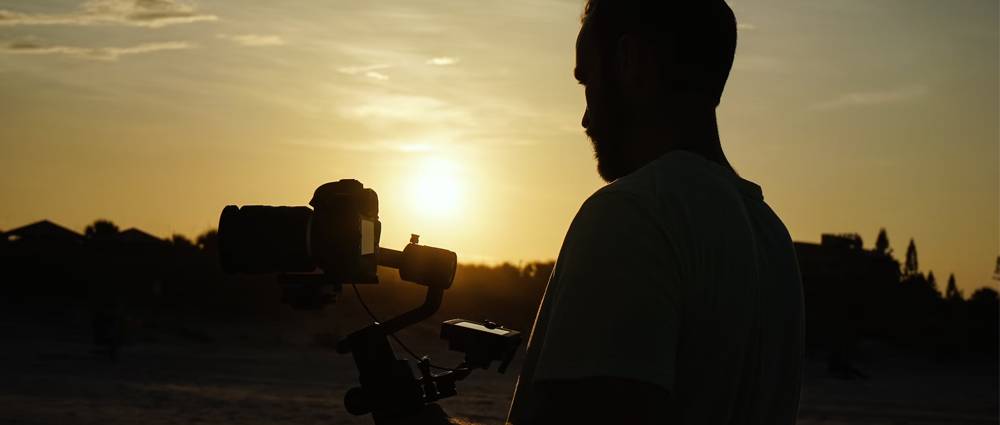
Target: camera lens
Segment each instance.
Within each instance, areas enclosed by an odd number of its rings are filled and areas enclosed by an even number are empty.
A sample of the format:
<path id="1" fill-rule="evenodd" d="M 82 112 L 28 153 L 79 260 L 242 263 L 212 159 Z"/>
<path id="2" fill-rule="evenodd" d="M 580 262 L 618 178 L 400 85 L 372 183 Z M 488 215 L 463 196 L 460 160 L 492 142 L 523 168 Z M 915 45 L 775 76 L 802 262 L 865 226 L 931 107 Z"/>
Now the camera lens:
<path id="1" fill-rule="evenodd" d="M 226 207 L 222 213 L 219 226 L 219 253 L 222 264 L 227 272 L 260 273 L 285 272 L 308 272 L 314 270 L 316 266 L 312 258 L 310 246 L 310 230 L 313 212 L 310 207 L 264 206 L 247 206 L 239 207 L 232 205 Z"/>

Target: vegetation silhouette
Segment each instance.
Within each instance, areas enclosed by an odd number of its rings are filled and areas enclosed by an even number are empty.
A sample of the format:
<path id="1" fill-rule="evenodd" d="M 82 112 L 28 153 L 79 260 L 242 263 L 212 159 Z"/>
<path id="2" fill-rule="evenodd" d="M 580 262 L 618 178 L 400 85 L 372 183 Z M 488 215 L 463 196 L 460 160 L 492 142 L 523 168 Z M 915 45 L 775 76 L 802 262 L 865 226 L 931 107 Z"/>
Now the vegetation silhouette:
<path id="1" fill-rule="evenodd" d="M 957 288 L 955 279 L 954 274 L 950 274 L 945 293 L 945 299 L 951 302 L 960 302 L 964 301 L 963 292 Z"/>
<path id="2" fill-rule="evenodd" d="M 97 240 L 112 237 L 119 234 L 119 227 L 109 220 L 99 219 L 92 224 L 86 227 L 84 234 L 85 237 L 90 240 Z"/>
<path id="3" fill-rule="evenodd" d="M 1000 256 L 998 256 L 995 268 L 994 270 L 993 279 L 994 280 L 1000 281 Z"/>
<path id="4" fill-rule="evenodd" d="M 281 303 L 279 289 L 273 276 L 225 274 L 217 256 L 218 234 L 212 229 L 191 240 L 178 234 L 164 241 L 133 228 L 121 232 L 111 221 L 97 220 L 81 235 L 46 220 L 6 232 L 0 238 L 0 270 L 8 284 L 0 286 L 0 301 L 8 315 L 26 312 L 45 320 L 57 320 L 73 311 L 89 312 L 98 344 L 128 345 L 143 328 L 180 334 L 187 339 L 210 341 L 208 336 L 171 325 L 176 317 L 195 322 L 202 320 L 291 320 L 300 315 Z M 830 374 L 846 378 L 863 378 L 867 375 L 851 366 L 853 349 L 863 340 L 877 340 L 922 351 L 947 360 L 996 359 L 998 348 L 1000 301 L 996 290 L 988 287 L 977 290 L 966 301 L 951 274 L 944 295 L 937 289 L 934 274 L 920 272 L 915 241 L 910 239 L 903 265 L 893 257 L 886 230 L 882 229 L 872 250 L 865 249 L 859 235 L 823 235 L 821 244 L 796 242 L 806 301 L 806 342 L 809 353 L 829 355 Z M 523 265 L 459 265 L 454 283 L 436 317 L 442 320 L 458 317 L 492 321 L 529 333 L 554 262 L 534 262 Z M 386 314 L 403 311 L 421 303 L 424 295 L 422 287 L 400 281 L 394 269 L 380 270 L 381 284 L 364 286 L 365 302 Z M 317 327 L 317 343 L 335 341 L 340 335 L 330 334 L 329 327 L 321 332 Z"/>
<path id="5" fill-rule="evenodd" d="M 889 246 L 889 242 L 885 228 L 881 228 L 877 238 L 875 252 L 886 255 L 891 255 L 892 251 Z"/>

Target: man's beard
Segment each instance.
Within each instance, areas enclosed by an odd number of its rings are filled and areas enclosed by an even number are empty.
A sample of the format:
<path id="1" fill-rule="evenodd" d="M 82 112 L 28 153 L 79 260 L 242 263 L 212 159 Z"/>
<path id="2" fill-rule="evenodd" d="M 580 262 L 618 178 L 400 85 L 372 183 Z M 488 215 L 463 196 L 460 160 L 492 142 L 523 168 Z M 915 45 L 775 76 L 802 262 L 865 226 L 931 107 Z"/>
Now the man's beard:
<path id="1" fill-rule="evenodd" d="M 626 116 L 625 104 L 621 100 L 619 95 L 613 89 L 613 82 L 609 80 L 605 86 L 609 88 L 601 94 L 601 116 L 591 115 L 589 124 L 585 131 L 592 144 L 597 165 L 597 172 L 602 179 L 610 183 L 630 173 L 625 160 L 624 144 L 627 137 L 628 120 Z"/>

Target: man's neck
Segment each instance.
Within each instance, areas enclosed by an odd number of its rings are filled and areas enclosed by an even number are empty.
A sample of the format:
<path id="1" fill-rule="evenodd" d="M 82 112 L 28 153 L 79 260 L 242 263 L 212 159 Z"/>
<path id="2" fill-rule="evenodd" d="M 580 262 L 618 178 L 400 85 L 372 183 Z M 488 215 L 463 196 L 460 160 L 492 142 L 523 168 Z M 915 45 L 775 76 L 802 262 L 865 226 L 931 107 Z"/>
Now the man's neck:
<path id="1" fill-rule="evenodd" d="M 630 150 L 629 161 L 632 169 L 636 170 L 657 159 L 668 152 L 682 150 L 694 153 L 720 165 L 735 173 L 735 171 L 728 161 L 722 148 L 716 120 L 713 112 L 710 116 L 703 116 L 699 117 L 689 116 L 674 120 L 675 124 L 666 128 L 662 125 L 651 125 L 636 129 L 632 139 L 639 143 Z"/>

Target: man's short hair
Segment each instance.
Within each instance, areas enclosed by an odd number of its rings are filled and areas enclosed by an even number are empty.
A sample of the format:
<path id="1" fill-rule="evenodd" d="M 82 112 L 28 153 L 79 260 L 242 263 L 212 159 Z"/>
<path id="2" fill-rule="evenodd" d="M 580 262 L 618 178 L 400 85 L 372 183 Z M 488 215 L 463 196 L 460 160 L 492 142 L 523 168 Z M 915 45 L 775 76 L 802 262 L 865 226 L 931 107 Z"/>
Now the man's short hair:
<path id="1" fill-rule="evenodd" d="M 652 44 L 657 51 L 668 49 L 674 52 L 673 57 L 677 60 L 667 64 L 660 63 L 661 80 L 669 86 L 694 91 L 710 98 L 718 105 L 733 63 L 737 39 L 736 19 L 730 7 L 722 0 L 588 0 L 581 19 L 582 23 L 591 27 L 602 62 L 610 64 L 618 39 L 625 34 L 633 34 Z"/>

